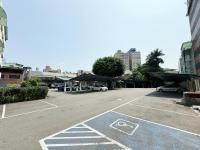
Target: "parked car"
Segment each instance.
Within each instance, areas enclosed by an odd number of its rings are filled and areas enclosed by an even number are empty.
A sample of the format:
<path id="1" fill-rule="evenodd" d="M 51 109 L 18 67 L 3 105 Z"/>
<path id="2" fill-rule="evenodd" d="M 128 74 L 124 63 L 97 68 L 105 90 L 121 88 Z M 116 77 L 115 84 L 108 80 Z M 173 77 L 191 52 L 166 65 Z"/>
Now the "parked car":
<path id="1" fill-rule="evenodd" d="M 173 86 L 169 85 L 170 86 L 161 86 L 156 88 L 156 91 L 159 92 L 176 92 L 180 93 L 183 92 L 183 89 L 177 86 Z"/>
<path id="2" fill-rule="evenodd" d="M 106 86 L 102 85 L 94 85 L 96 86 L 92 86 L 91 89 L 94 91 L 108 91 L 108 88 Z"/>
<path id="3" fill-rule="evenodd" d="M 72 87 L 72 91 L 79 91 L 80 89 L 80 87 L 78 86 L 71 86 L 73 87 L 66 86 L 66 91 L 70 91 Z M 63 93 L 64 89 L 64 85 L 60 85 L 58 88 L 57 86 L 58 90 L 58 91 L 62 91 Z"/>
<path id="4" fill-rule="evenodd" d="M 62 91 L 63 93 L 64 89 L 64 85 L 57 87 L 58 89 L 58 91 Z M 70 87 L 66 87 L 66 91 L 70 91 Z"/>

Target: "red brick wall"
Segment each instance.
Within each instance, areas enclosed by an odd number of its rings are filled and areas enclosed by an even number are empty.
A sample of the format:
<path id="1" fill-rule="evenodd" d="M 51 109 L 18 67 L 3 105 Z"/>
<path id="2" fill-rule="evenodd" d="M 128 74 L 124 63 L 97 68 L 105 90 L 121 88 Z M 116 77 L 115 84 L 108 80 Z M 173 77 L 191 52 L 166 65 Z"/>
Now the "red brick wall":
<path id="1" fill-rule="evenodd" d="M 22 81 L 22 74 L 20 73 L 11 73 L 7 72 L 7 73 L 4 72 L 0 74 L 5 75 L 3 76 L 5 77 L 0 79 L 0 83 L 7 84 L 20 84 Z M 9 78 L 9 75 L 20 75 L 20 79 L 13 79 Z"/>

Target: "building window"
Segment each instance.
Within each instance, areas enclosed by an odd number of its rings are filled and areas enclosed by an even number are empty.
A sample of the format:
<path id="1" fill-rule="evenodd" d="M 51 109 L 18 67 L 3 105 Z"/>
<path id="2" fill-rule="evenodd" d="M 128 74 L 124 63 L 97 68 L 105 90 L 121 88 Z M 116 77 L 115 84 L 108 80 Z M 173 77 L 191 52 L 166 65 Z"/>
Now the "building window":
<path id="1" fill-rule="evenodd" d="M 9 78 L 12 79 L 20 79 L 20 75 L 9 75 Z"/>
<path id="2" fill-rule="evenodd" d="M 5 78 L 4 74 L 1 74 L 1 79 L 4 79 Z"/>

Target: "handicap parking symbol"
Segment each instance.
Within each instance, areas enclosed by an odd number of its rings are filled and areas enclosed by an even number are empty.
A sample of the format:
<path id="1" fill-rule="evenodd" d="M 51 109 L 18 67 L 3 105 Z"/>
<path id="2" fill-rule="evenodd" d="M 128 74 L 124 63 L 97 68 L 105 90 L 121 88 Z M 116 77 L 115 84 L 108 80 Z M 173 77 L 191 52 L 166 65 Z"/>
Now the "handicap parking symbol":
<path id="1" fill-rule="evenodd" d="M 133 135 L 138 128 L 139 126 L 139 124 L 134 123 L 123 119 L 119 119 L 115 121 L 109 126 L 112 128 L 119 131 L 124 133 L 128 135 Z"/>

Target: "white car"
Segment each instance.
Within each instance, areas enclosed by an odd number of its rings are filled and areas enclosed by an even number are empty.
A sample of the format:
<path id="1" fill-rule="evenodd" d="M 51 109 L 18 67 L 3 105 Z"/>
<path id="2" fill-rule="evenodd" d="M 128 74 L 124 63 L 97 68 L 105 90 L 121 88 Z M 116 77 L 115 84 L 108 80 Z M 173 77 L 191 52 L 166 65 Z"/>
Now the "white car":
<path id="1" fill-rule="evenodd" d="M 108 88 L 106 86 L 102 85 L 94 85 L 96 86 L 92 86 L 91 89 L 94 91 L 108 91 Z"/>
<path id="2" fill-rule="evenodd" d="M 176 92 L 181 93 L 183 90 L 179 87 L 165 86 L 159 86 L 161 87 L 157 87 L 156 90 L 158 92 Z"/>

